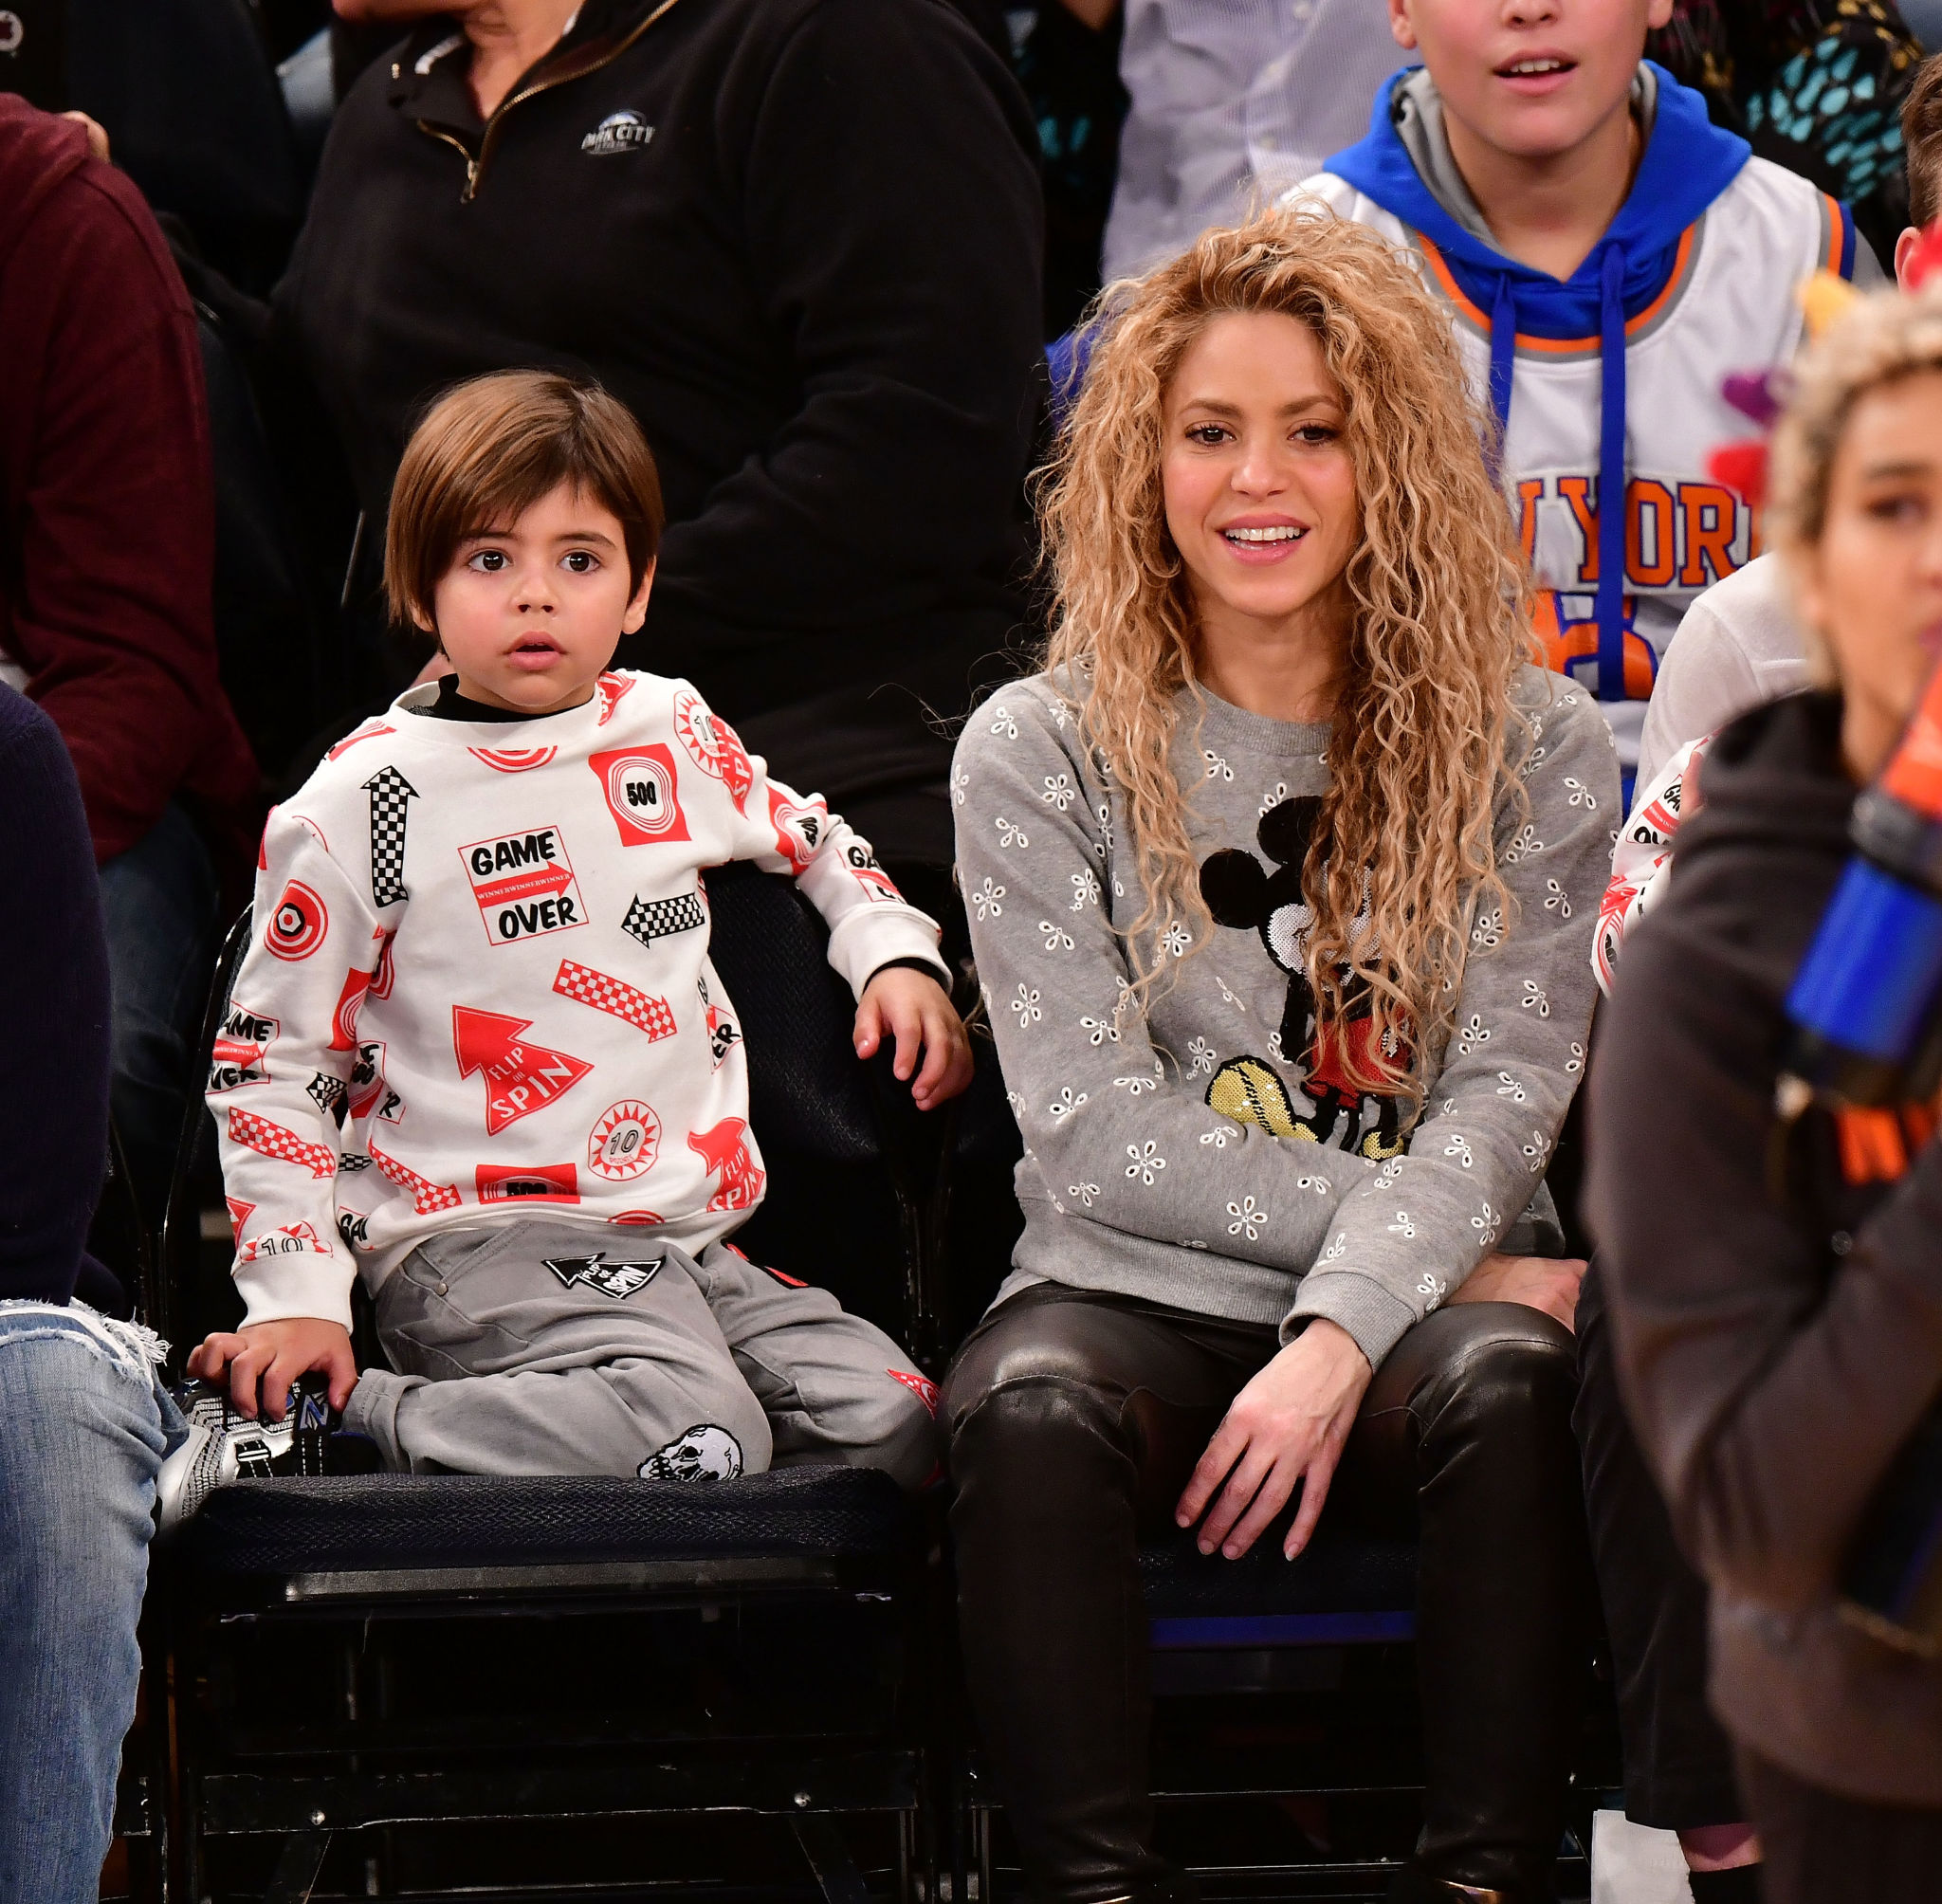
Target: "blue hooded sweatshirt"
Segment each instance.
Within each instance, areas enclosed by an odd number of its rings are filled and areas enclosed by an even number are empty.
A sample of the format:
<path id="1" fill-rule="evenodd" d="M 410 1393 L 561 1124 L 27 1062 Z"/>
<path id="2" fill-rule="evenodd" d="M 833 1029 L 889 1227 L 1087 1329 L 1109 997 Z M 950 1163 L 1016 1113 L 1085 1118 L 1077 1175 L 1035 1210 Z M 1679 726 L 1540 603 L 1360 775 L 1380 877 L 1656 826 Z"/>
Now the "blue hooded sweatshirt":
<path id="1" fill-rule="evenodd" d="M 1490 396 L 1501 431 L 1510 415 L 1517 333 L 1558 339 L 1599 336 L 1603 347 L 1599 488 L 1600 499 L 1625 496 L 1625 321 L 1653 303 L 1673 275 L 1682 234 L 1731 183 L 1751 155 L 1747 141 L 1710 123 L 1702 96 L 1648 62 L 1657 82 L 1657 113 L 1628 196 L 1605 232 L 1567 281 L 1517 262 L 1465 229 L 1432 193 L 1397 130 L 1397 91 L 1420 68 L 1407 67 L 1391 78 L 1375 100 L 1367 137 L 1329 159 L 1325 168 L 1436 245 L 1464 296 L 1490 317 Z M 1623 699 L 1624 510 L 1602 506 L 1598 512 L 1599 566 L 1595 613 L 1599 632 L 1598 677 L 1601 699 Z M 1854 229 L 1843 210 L 1841 270 L 1845 277 L 1853 268 Z"/>

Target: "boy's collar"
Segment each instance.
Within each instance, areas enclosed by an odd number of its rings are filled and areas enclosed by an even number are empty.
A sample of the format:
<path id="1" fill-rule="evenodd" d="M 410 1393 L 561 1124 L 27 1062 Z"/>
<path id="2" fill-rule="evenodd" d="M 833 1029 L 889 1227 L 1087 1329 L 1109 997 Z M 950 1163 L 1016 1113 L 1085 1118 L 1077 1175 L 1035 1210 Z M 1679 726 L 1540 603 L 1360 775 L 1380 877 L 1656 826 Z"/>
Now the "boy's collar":
<path id="1" fill-rule="evenodd" d="M 1326 168 L 1426 237 L 1456 265 L 1511 280 L 1541 296 L 1597 286 L 1606 247 L 1617 243 L 1639 265 L 1665 254 L 1739 173 L 1751 152 L 1746 141 L 1711 124 L 1702 97 L 1650 61 L 1640 63 L 1653 82 L 1655 110 L 1631 191 L 1607 230 L 1572 277 L 1562 284 L 1549 275 L 1514 261 L 1455 216 L 1419 169 L 1396 125 L 1398 106 L 1405 86 L 1432 85 L 1422 66 L 1403 68 L 1378 93 L 1366 137 L 1329 159 Z"/>

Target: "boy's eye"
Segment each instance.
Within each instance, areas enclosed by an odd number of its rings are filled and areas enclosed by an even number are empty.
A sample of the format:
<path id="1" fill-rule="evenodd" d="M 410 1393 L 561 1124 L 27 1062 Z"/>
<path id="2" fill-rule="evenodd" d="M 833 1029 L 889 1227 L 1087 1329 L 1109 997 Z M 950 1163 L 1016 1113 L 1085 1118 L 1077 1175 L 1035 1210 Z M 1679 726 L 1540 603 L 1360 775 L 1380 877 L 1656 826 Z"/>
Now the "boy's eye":
<path id="1" fill-rule="evenodd" d="M 563 565 L 571 572 L 577 574 L 590 574 L 598 567 L 598 558 L 589 551 L 577 550 L 570 552 L 562 558 Z"/>
<path id="2" fill-rule="evenodd" d="M 499 573 L 507 566 L 507 558 L 504 551 L 493 549 L 479 550 L 468 559 L 467 566 L 477 572 L 487 573 Z"/>

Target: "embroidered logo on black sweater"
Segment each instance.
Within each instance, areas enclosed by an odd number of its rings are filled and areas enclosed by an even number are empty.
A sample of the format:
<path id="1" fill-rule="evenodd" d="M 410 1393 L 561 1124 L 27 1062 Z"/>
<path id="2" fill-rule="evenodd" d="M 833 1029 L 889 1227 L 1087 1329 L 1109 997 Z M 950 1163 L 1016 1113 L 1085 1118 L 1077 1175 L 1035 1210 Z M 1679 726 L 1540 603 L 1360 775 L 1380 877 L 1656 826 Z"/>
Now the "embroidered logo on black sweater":
<path id="1" fill-rule="evenodd" d="M 647 123 L 642 114 L 632 109 L 623 109 L 603 119 L 596 128 L 583 137 L 580 148 L 583 153 L 595 156 L 614 156 L 646 148 L 653 137 L 654 127 Z"/>

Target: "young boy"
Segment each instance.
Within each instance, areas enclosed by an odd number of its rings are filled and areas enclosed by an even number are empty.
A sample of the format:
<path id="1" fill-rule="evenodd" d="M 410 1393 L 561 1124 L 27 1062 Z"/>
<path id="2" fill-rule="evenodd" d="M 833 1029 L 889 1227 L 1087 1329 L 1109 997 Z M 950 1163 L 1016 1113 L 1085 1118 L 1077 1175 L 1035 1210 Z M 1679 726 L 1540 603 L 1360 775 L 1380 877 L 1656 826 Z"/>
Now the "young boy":
<path id="1" fill-rule="evenodd" d="M 1497 415 L 1501 467 L 1540 586 L 1538 631 L 1550 667 L 1589 686 L 1603 704 L 1629 780 L 1658 663 L 1692 597 L 1755 553 L 1751 510 L 1707 473 L 1709 452 L 1747 429 L 1720 391 L 1728 374 L 1790 358 L 1803 332 L 1794 288 L 1821 267 L 1873 282 L 1880 273 L 1843 207 L 1709 122 L 1702 99 L 1640 56 L 1648 27 L 1666 24 L 1673 0 L 1388 0 L 1393 36 L 1425 64 L 1398 73 L 1376 101 L 1369 135 L 1300 189 L 1417 252 L 1424 275 L 1448 300 L 1476 390 Z"/>
<path id="2" fill-rule="evenodd" d="M 190 1359 L 190 1373 L 228 1390 L 200 1403 L 201 1432 L 163 1488 L 176 1519 L 218 1480 L 265 1466 L 289 1433 L 284 1399 L 300 1376 L 321 1371 L 348 1435 L 368 1437 L 387 1469 L 719 1479 L 802 1459 L 875 1465 L 916 1487 L 935 1465 L 929 1385 L 891 1340 L 821 1291 L 751 1264 L 724 1240 L 763 1196 L 735 1010 L 709 963 L 705 868 L 739 858 L 794 876 L 830 925 L 830 961 L 860 996 L 854 1043 L 864 1057 L 889 1036 L 920 1108 L 941 1103 L 969 1081 L 969 1047 L 945 994 L 934 923 L 906 904 L 844 821 L 778 782 L 684 682 L 606 668 L 645 614 L 663 512 L 652 461 L 632 416 L 607 394 L 555 375 L 510 371 L 463 384 L 435 405 L 407 447 L 391 506 L 386 576 L 394 613 L 433 635 L 456 672 L 407 693 L 339 743 L 269 823 L 259 863 L 253 942 L 236 979 L 210 1076 L 247 1317 L 238 1333 L 211 1335 Z M 351 1283 L 362 1274 L 393 1369 L 355 1370 L 349 1333 Z"/>

